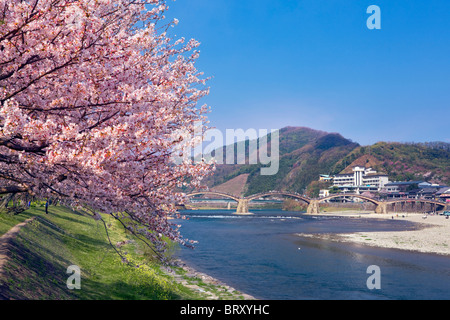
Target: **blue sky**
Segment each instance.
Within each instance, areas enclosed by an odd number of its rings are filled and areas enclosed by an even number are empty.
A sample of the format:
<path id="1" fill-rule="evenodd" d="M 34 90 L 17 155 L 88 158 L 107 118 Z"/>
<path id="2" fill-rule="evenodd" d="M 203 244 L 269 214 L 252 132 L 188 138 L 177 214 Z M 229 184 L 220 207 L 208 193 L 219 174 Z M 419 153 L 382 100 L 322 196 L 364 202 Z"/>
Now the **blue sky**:
<path id="1" fill-rule="evenodd" d="M 209 83 L 212 93 L 202 101 L 212 108 L 209 118 L 212 126 L 222 130 L 239 128 L 276 129 L 288 126 L 304 126 L 331 132 L 339 132 L 345 137 L 364 145 L 382 141 L 450 141 L 450 0 L 388 0 L 179 0 L 169 3 L 168 18 L 176 17 L 180 22 L 171 32 L 178 37 L 194 38 L 201 42 L 201 55 L 196 67 L 212 78 Z M 381 10 L 381 30 L 369 30 L 365 24 L 369 16 L 366 11 L 370 5 L 378 5 Z"/>

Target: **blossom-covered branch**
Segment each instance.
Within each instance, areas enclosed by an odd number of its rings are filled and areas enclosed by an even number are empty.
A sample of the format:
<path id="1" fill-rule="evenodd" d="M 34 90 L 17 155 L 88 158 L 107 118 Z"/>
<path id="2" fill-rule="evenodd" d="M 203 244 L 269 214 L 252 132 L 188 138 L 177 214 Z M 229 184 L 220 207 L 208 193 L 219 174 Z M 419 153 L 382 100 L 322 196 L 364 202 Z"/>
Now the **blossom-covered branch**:
<path id="1" fill-rule="evenodd" d="M 201 179 L 211 171 L 211 164 L 190 162 L 173 163 L 172 156 L 187 146 L 193 146 L 195 127 L 199 122 L 206 123 L 207 106 L 199 106 L 199 100 L 208 94 L 207 81 L 195 67 L 199 44 L 196 40 L 173 39 L 168 36 L 168 28 L 175 25 L 177 21 L 164 24 L 164 13 L 168 8 L 164 1 L 156 0 L 141 1 L 83 0 L 0 0 L 0 174 L 0 191 L 27 192 L 39 198 L 57 197 L 90 208 L 94 213 L 102 212 L 118 217 L 124 212 L 133 219 L 126 219 L 129 229 L 147 237 L 162 251 L 165 237 L 183 242 L 175 227 L 167 221 L 167 215 L 175 212 L 175 204 L 184 202 L 183 195 L 174 191 L 181 186 L 199 186 Z"/>

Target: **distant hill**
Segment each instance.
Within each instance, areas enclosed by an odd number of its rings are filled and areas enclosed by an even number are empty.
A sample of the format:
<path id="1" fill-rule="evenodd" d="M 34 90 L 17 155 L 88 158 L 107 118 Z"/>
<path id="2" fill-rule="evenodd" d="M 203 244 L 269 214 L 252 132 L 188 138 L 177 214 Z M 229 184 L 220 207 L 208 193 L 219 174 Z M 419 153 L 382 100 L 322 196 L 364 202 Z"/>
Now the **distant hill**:
<path id="1" fill-rule="evenodd" d="M 332 173 L 350 172 L 352 167 L 356 165 L 363 165 L 371 167 L 380 172 L 387 173 L 391 181 L 422 180 L 443 185 L 450 185 L 450 144 L 442 142 L 416 143 L 379 142 L 370 146 L 361 146 L 356 148 L 340 161 L 336 165 Z"/>
<path id="2" fill-rule="evenodd" d="M 246 185 L 240 185 L 234 184 L 235 190 L 239 190 L 242 195 L 248 195 L 260 192 L 272 190 L 282 190 L 299 192 L 304 190 L 312 181 L 317 180 L 319 174 L 331 172 L 336 166 L 339 161 L 360 145 L 344 138 L 339 134 L 325 132 L 303 127 L 287 127 L 280 130 L 280 159 L 279 170 L 277 174 L 272 176 L 261 176 L 260 171 L 261 165 L 217 165 L 215 174 L 206 180 L 206 184 L 211 188 L 217 190 L 226 187 L 226 183 L 231 180 L 238 181 Z M 245 174 L 246 179 L 235 179 Z"/>
<path id="3" fill-rule="evenodd" d="M 280 165 L 278 173 L 272 176 L 260 176 L 261 165 L 217 165 L 215 173 L 205 180 L 205 184 L 212 189 L 238 195 L 248 195 L 271 190 L 283 190 L 304 193 L 311 189 L 317 190 L 324 185 L 317 183 L 320 174 L 335 174 L 347 172 L 351 172 L 352 167 L 357 165 L 371 167 L 379 172 L 388 174 L 391 181 L 422 180 L 446 185 L 450 185 L 450 144 L 442 142 L 414 143 L 380 142 L 370 146 L 362 146 L 357 143 L 343 137 L 337 133 L 330 133 L 303 127 L 286 127 L 280 130 Z M 237 148 L 236 142 L 233 148 Z"/>
<path id="4" fill-rule="evenodd" d="M 241 174 L 219 185 L 214 186 L 210 190 L 234 195 L 236 196 L 240 196 L 244 194 L 245 192 L 247 182 L 248 178 L 248 174 Z"/>

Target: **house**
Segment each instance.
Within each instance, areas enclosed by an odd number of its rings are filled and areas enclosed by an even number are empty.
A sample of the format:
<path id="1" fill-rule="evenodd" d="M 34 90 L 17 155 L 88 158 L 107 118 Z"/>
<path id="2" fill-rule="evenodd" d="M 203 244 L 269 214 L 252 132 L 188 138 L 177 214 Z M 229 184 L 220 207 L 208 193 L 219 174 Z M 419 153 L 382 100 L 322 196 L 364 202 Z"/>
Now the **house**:
<path id="1" fill-rule="evenodd" d="M 319 197 L 322 198 L 328 197 L 330 194 L 329 190 L 327 189 L 321 189 L 319 193 Z"/>
<path id="2" fill-rule="evenodd" d="M 390 182 L 386 184 L 385 185 L 383 191 L 387 192 L 388 193 L 405 193 L 408 191 L 415 189 L 420 189 L 419 185 L 423 186 L 424 188 L 427 184 L 427 183 L 423 181 L 397 181 L 395 182 Z"/>
<path id="3" fill-rule="evenodd" d="M 330 175 L 326 175 L 322 174 L 319 176 L 319 181 L 331 181 L 333 179 Z"/>
<path id="4" fill-rule="evenodd" d="M 435 195 L 437 200 L 438 199 L 448 202 L 450 202 L 450 187 L 441 187 L 436 193 Z"/>
<path id="5" fill-rule="evenodd" d="M 386 184 L 381 192 L 381 194 L 391 198 L 399 198 L 405 197 L 415 199 L 421 198 L 424 199 L 438 199 L 442 193 L 445 197 L 446 191 L 450 192 L 448 187 L 439 186 L 439 185 L 423 181 L 401 181 L 397 182 L 391 182 Z"/>

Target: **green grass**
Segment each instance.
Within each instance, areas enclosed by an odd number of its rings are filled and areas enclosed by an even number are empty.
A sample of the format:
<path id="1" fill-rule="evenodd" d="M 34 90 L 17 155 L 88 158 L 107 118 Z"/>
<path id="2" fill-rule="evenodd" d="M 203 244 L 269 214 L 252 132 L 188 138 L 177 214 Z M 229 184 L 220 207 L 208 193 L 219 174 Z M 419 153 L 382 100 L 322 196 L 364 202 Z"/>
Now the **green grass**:
<path id="1" fill-rule="evenodd" d="M 6 233 L 9 229 L 31 217 L 31 214 L 27 213 L 19 214 L 21 215 L 17 215 L 1 214 L 0 212 L 0 236 L 1 236 Z"/>
<path id="2" fill-rule="evenodd" d="M 161 300 L 184 299 L 203 299 L 204 295 L 181 285 L 163 271 L 159 262 L 155 260 L 141 242 L 125 232 L 121 225 L 108 216 L 104 216 L 112 244 L 122 241 L 127 243 L 120 248 L 129 260 L 141 265 L 137 268 L 122 263 L 121 259 L 109 243 L 103 224 L 68 208 L 57 206 L 49 207 L 49 214 L 45 214 L 45 209 L 38 205 L 16 216 L 0 214 L 0 233 L 3 234 L 13 226 L 35 215 L 35 220 L 23 227 L 13 242 L 9 254 L 10 258 L 4 269 L 6 276 L 0 279 L 0 298 L 13 299 L 43 299 L 124 300 Z M 65 272 L 70 265 L 78 265 L 81 270 L 81 290 L 68 290 L 66 283 L 70 275 Z"/>

